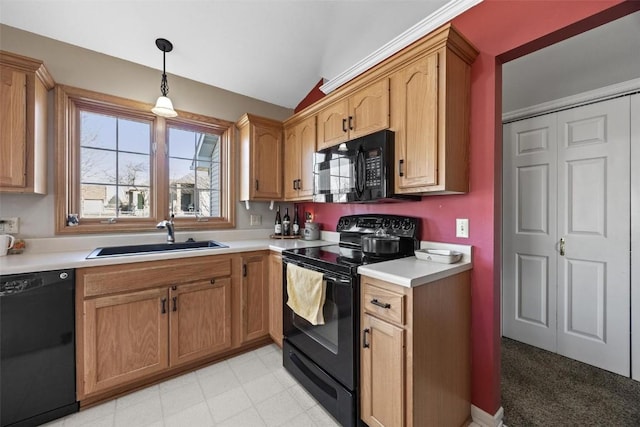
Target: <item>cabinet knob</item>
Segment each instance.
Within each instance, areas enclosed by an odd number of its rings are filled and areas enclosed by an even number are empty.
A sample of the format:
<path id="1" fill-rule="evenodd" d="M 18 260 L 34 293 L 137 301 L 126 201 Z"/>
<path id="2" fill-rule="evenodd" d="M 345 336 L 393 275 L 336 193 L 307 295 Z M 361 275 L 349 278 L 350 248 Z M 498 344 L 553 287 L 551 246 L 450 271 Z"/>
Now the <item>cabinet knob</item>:
<path id="1" fill-rule="evenodd" d="M 215 284 L 216 280 L 217 279 L 213 278 L 211 280 L 210 278 L 210 282 L 213 286 Z"/>

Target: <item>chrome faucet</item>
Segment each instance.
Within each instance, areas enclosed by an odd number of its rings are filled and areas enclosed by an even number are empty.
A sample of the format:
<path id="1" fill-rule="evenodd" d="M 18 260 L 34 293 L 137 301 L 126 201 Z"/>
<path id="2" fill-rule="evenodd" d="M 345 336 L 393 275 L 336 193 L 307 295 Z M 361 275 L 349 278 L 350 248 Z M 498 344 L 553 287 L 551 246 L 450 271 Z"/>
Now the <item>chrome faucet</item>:
<path id="1" fill-rule="evenodd" d="M 175 243 L 174 230 L 175 232 L 173 218 L 174 220 L 174 215 L 172 214 L 170 218 L 170 220 L 164 220 L 158 223 L 156 227 L 159 229 L 163 229 L 166 228 L 167 230 L 167 242 L 170 243 Z"/>

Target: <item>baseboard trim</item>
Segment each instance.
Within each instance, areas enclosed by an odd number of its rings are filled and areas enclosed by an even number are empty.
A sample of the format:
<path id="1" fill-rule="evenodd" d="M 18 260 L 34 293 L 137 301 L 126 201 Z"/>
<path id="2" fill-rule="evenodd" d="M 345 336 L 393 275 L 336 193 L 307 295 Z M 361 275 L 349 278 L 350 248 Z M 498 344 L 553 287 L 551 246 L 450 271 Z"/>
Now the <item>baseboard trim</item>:
<path id="1" fill-rule="evenodd" d="M 471 412 L 472 422 L 470 427 L 503 427 L 503 409 L 501 406 L 498 410 L 494 415 L 492 415 L 479 408 L 474 405 L 471 405 Z"/>

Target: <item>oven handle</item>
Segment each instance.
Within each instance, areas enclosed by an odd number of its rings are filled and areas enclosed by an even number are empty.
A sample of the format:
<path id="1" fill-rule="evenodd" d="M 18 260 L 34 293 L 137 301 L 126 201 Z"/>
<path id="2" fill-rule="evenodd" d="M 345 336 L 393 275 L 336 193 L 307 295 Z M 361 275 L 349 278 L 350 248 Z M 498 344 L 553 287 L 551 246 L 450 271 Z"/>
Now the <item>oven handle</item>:
<path id="1" fill-rule="evenodd" d="M 288 259 L 283 259 L 284 264 L 291 264 L 314 271 L 323 273 L 323 280 L 329 281 L 340 284 L 347 285 L 351 285 L 351 278 L 342 278 L 335 276 L 329 275 L 319 269 L 300 262 L 294 262 Z"/>

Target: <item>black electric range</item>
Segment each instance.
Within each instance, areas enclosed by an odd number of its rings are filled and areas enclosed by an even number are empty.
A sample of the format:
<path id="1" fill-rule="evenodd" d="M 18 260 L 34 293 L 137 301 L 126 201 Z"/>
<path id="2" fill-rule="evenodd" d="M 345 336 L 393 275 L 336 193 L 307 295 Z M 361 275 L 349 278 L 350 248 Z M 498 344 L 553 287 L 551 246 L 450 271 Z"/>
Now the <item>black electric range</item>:
<path id="1" fill-rule="evenodd" d="M 343 426 L 357 426 L 359 418 L 359 356 L 360 284 L 357 268 L 362 265 L 385 261 L 413 255 L 419 243 L 419 218 L 377 214 L 341 216 L 336 228 L 340 235 L 340 243 L 325 246 L 301 248 L 283 251 L 283 294 L 284 298 L 283 319 L 284 342 L 283 347 L 283 365 Z M 287 265 L 294 265 L 323 273 L 326 290 L 323 312 L 325 324 L 313 325 L 298 315 L 285 304 L 288 299 L 287 288 Z M 401 238 L 398 252 L 383 256 L 370 256 L 362 251 L 361 238 L 379 230 Z"/>

